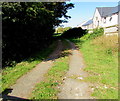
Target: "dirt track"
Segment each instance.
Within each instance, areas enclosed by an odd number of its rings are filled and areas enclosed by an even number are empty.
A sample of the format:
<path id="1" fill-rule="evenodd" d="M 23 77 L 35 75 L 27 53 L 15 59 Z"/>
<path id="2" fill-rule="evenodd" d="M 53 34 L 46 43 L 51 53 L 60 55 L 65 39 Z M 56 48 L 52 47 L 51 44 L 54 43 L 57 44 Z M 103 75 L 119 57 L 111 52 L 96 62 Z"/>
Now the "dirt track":
<path id="1" fill-rule="evenodd" d="M 82 56 L 79 50 L 76 49 L 74 44 L 71 42 L 67 40 L 70 44 L 71 45 L 72 55 L 70 56 L 69 67 L 69 71 L 67 73 L 65 78 L 66 78 L 63 85 L 60 87 L 61 91 L 58 95 L 58 98 L 61 99 L 94 99 L 90 96 L 92 89 L 90 88 L 90 84 L 82 81 L 84 78 L 85 77 L 87 76 L 87 73 L 83 71 L 84 66 L 85 67 Z"/>
<path id="2" fill-rule="evenodd" d="M 84 66 L 85 67 L 81 53 L 76 49 L 74 44 L 71 42 L 67 40 L 70 45 L 70 50 L 72 53 L 72 55 L 70 55 L 69 68 L 69 70 L 66 75 L 63 85 L 60 86 L 60 88 L 61 92 L 58 95 L 58 99 L 92 99 L 91 95 L 90 97 L 91 91 L 90 84 L 82 81 L 87 75 L 87 73 L 83 71 Z M 29 72 L 17 80 L 16 84 L 11 87 L 13 89 L 11 93 L 10 92 L 8 96 L 4 96 L 8 99 L 19 99 L 23 98 L 24 99 L 28 99 L 31 95 L 31 93 L 36 84 L 44 80 L 44 74 L 46 74 L 49 68 L 52 67 L 53 63 L 56 58 L 59 58 L 59 56 L 62 51 L 64 47 L 63 42 L 60 41 L 62 40 L 58 40 L 58 44 L 57 47 L 53 53 L 49 55 L 49 57 L 44 61 L 39 64 L 33 69 Z M 73 78 L 76 77 L 78 78 Z"/>
<path id="3" fill-rule="evenodd" d="M 48 58 L 44 61 L 39 64 L 33 69 L 29 72 L 17 80 L 16 84 L 14 84 L 11 88 L 13 89 L 11 93 L 10 92 L 8 97 L 7 95 L 6 98 L 10 99 L 19 98 L 17 99 L 25 98 L 25 99 L 29 98 L 32 91 L 36 84 L 39 83 L 39 82 L 44 80 L 44 74 L 47 73 L 48 69 L 51 67 L 52 67 L 53 62 L 56 57 L 57 59 L 60 54 L 63 48 L 63 46 L 61 40 L 58 40 L 57 48 L 55 50 L 52 54 L 50 54 Z"/>

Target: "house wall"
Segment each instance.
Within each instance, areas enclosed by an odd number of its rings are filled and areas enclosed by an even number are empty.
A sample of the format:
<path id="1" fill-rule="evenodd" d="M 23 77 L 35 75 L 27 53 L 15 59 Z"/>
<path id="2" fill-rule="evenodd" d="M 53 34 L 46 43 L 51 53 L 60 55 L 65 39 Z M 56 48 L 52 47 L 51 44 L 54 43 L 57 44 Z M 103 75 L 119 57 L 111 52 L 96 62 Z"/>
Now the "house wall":
<path id="1" fill-rule="evenodd" d="M 90 25 L 82 26 L 80 27 L 83 29 L 93 29 L 93 24 L 88 24 Z"/>
<path id="2" fill-rule="evenodd" d="M 98 9 L 96 9 L 93 17 L 93 28 L 101 27 L 102 25 L 102 19 L 99 13 Z"/>
<path id="3" fill-rule="evenodd" d="M 95 12 L 93 18 L 93 24 L 88 25 L 86 26 L 82 26 L 83 29 L 89 29 L 87 30 L 92 29 L 103 27 L 104 29 L 104 34 L 109 34 L 118 33 L 118 13 L 113 14 L 106 17 L 101 17 L 101 15 L 99 13 L 98 9 L 95 9 Z"/>
<path id="4" fill-rule="evenodd" d="M 93 29 L 93 23 L 91 24 L 89 24 L 87 28 L 88 29 Z"/>
<path id="5" fill-rule="evenodd" d="M 118 25 L 118 13 L 114 14 L 111 16 L 106 17 L 102 18 L 102 27 L 107 27 L 115 25 Z"/>
<path id="6" fill-rule="evenodd" d="M 87 29 L 87 26 L 81 26 L 82 29 Z"/>
<path id="7" fill-rule="evenodd" d="M 108 35 L 113 34 L 117 34 L 118 32 L 118 27 L 110 27 L 108 28 L 104 28 L 104 34 L 110 34 Z"/>
<path id="8" fill-rule="evenodd" d="M 104 29 L 104 34 L 109 35 L 113 34 L 117 34 L 118 32 L 118 13 L 114 14 L 111 16 L 106 17 L 106 19 L 103 18 L 102 22 L 103 20 L 103 25 L 102 26 Z"/>
<path id="9" fill-rule="evenodd" d="M 114 26 L 117 25 L 118 25 L 118 13 L 114 14 L 110 16 L 104 17 L 102 18 L 100 15 L 98 10 L 96 9 L 94 14 L 93 21 L 93 29 L 99 27 L 103 27 L 104 29 L 104 34 L 109 34 L 118 33 L 118 26 Z"/>
<path id="10" fill-rule="evenodd" d="M 87 26 L 82 26 L 88 21 L 86 21 L 79 25 L 79 27 L 81 27 L 83 29 L 87 29 Z"/>
<path id="11" fill-rule="evenodd" d="M 89 29 L 93 29 L 93 23 L 85 26 L 80 27 L 83 29 L 87 29 L 88 31 L 88 33 L 92 33 L 93 31 Z"/>

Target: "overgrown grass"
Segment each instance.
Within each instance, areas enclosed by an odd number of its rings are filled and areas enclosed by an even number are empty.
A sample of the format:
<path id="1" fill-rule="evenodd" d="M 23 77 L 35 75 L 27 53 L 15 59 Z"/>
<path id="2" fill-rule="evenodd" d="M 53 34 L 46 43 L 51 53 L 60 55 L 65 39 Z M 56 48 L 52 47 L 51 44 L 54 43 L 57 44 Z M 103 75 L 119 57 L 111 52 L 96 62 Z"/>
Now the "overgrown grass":
<path id="1" fill-rule="evenodd" d="M 33 92 L 32 98 L 30 99 L 57 99 L 57 94 L 59 91 L 58 86 L 62 83 L 63 79 L 64 76 L 68 69 L 68 57 L 66 56 L 64 57 L 62 57 L 58 59 L 54 62 L 54 65 L 48 72 L 45 76 L 45 80 L 42 82 L 41 82 L 38 84 L 37 85 L 34 91 Z"/>
<path id="2" fill-rule="evenodd" d="M 38 53 L 34 56 L 33 56 L 27 60 L 16 64 L 15 66 L 11 67 L 5 67 L 7 68 L 3 69 L 2 74 L 2 91 L 3 91 L 8 88 L 10 88 L 10 86 L 14 84 L 16 81 L 16 80 L 29 71 L 33 68 L 39 63 L 43 60 L 53 51 L 56 46 L 56 42 L 54 43 L 50 46 L 50 47 L 46 49 L 41 52 Z"/>
<path id="3" fill-rule="evenodd" d="M 45 79 L 44 81 L 39 83 L 40 84 L 37 84 L 32 94 L 32 95 L 31 99 L 35 99 L 33 100 L 38 99 L 57 99 L 57 95 L 59 91 L 59 88 L 58 88 L 60 84 L 62 84 L 64 76 L 68 70 L 69 66 L 68 65 L 68 58 L 69 52 L 68 48 L 69 50 L 69 46 L 68 42 L 67 42 L 64 40 L 63 39 L 64 47 L 65 50 L 61 53 L 60 58 L 56 59 L 54 63 L 53 67 L 51 67 L 45 75 Z"/>
<path id="4" fill-rule="evenodd" d="M 103 35 L 98 37 L 90 38 L 91 35 L 90 34 L 86 34 L 86 35 L 79 39 L 71 39 L 80 49 L 82 51 L 86 65 L 86 68 L 84 70 L 88 72 L 90 74 L 86 79 L 85 77 L 85 81 L 90 82 L 94 84 L 96 85 L 93 87 L 94 91 L 91 95 L 99 99 L 118 99 L 118 37 L 116 36 L 107 36 L 107 37 Z"/>

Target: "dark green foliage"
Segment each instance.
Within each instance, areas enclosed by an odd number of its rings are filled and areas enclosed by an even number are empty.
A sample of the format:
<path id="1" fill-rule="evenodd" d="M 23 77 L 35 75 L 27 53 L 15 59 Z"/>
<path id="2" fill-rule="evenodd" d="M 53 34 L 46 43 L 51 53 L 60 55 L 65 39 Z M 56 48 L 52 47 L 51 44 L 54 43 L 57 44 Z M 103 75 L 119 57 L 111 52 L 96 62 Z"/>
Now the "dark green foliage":
<path id="1" fill-rule="evenodd" d="M 77 38 L 81 37 L 86 34 L 87 31 L 82 29 L 81 27 L 77 28 L 73 28 L 66 31 L 62 34 L 62 37 L 67 38 Z"/>
<path id="2" fill-rule="evenodd" d="M 97 29 L 93 29 L 93 34 L 92 32 L 88 38 L 90 39 L 93 39 L 99 36 L 103 35 L 104 31 L 104 29 L 102 28 L 95 28 Z"/>
<path id="3" fill-rule="evenodd" d="M 3 66 L 10 65 L 12 61 L 14 61 L 18 62 L 29 57 L 36 52 L 45 49 L 43 48 L 47 48 L 52 41 L 53 39 L 53 34 L 55 30 L 54 27 L 64 21 L 59 20 L 60 17 L 64 16 L 67 18 L 66 16 L 67 10 L 68 9 L 72 8 L 74 6 L 71 4 L 69 5 L 65 3 L 53 3 L 31 2 L 20 2 L 14 3 L 16 2 L 10 3 L 4 2 L 2 5 L 2 29 L 3 33 L 2 38 L 2 62 Z M 65 7 L 67 9 L 62 9 Z"/>

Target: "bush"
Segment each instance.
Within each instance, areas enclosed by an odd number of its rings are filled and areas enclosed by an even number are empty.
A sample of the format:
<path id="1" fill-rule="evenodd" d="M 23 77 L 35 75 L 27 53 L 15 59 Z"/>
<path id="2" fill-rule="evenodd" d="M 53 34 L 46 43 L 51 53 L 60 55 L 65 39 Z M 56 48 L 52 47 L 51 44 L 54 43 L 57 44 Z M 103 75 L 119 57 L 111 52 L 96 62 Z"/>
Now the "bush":
<path id="1" fill-rule="evenodd" d="M 93 39 L 99 36 L 103 35 L 104 31 L 104 29 L 102 28 L 98 28 L 100 29 L 97 28 L 95 29 L 93 29 L 93 33 L 91 33 L 89 38 L 92 39 Z"/>
<path id="2" fill-rule="evenodd" d="M 88 31 L 84 30 L 80 27 L 78 28 L 73 28 L 66 31 L 62 34 L 62 37 L 65 38 L 79 38 L 86 34 L 87 32 Z"/>
<path id="3" fill-rule="evenodd" d="M 83 41 L 94 39 L 99 36 L 103 35 L 104 31 L 103 28 L 98 29 L 97 27 L 97 29 L 93 29 L 93 32 L 92 33 L 88 33 L 86 34 L 82 37 L 81 38 L 82 42 Z"/>

